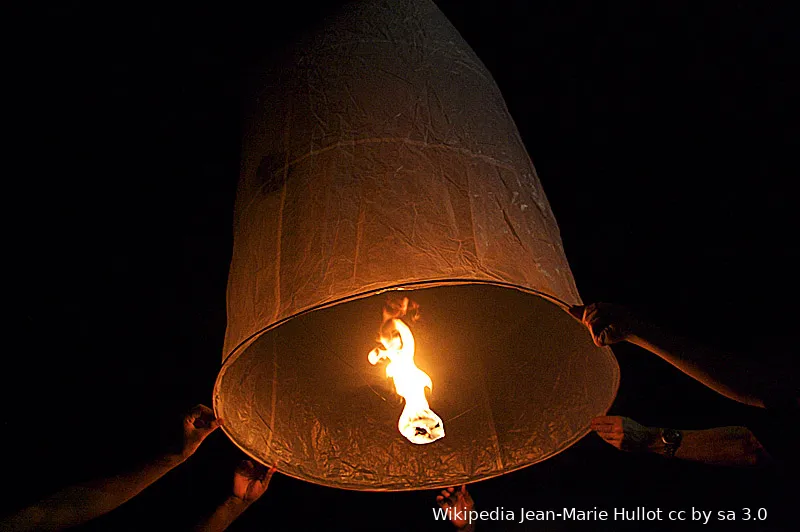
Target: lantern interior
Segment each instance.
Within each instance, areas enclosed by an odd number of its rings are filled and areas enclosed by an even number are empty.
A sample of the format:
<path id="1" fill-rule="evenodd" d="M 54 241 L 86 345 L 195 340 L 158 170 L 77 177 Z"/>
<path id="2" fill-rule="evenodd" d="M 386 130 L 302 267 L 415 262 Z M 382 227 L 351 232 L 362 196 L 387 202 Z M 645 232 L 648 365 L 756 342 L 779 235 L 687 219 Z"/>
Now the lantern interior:
<path id="1" fill-rule="evenodd" d="M 410 325 L 416 339 L 416 365 L 431 376 L 434 389 L 427 395 L 432 409 L 443 419 L 446 437 L 427 445 L 413 445 L 398 432 L 397 421 L 403 405 L 382 365 L 372 366 L 366 358 L 376 342 L 386 294 L 378 294 L 300 315 L 266 332 L 227 359 L 215 389 L 215 408 L 226 421 L 224 429 L 238 446 L 263 464 L 278 463 L 282 473 L 323 485 L 348 489 L 390 491 L 436 488 L 490 478 L 541 461 L 565 449 L 588 432 L 591 418 L 605 413 L 615 397 L 619 370 L 610 350 L 595 347 L 586 331 L 564 309 L 540 296 L 494 285 L 445 285 L 401 292 L 421 306 L 421 320 Z"/>

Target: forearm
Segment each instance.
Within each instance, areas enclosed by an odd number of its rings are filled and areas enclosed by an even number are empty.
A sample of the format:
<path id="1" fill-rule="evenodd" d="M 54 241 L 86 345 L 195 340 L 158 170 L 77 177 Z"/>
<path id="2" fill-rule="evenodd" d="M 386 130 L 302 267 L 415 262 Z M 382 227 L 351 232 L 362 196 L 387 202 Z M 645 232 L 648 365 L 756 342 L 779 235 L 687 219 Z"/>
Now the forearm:
<path id="1" fill-rule="evenodd" d="M 248 507 L 251 504 L 235 496 L 230 496 L 216 509 L 212 515 L 196 526 L 195 530 L 198 532 L 219 532 L 224 530 L 234 522 Z"/>
<path id="2" fill-rule="evenodd" d="M 185 460 L 179 455 L 163 455 L 141 468 L 112 477 L 95 480 L 66 488 L 24 509 L 12 517 L 7 523 L 9 530 L 19 531 L 60 530 L 79 525 L 109 512 L 123 504 Z"/>
<path id="3" fill-rule="evenodd" d="M 656 326 L 649 324 L 643 324 L 638 326 L 628 341 L 655 354 L 681 371 L 727 398 L 746 404 L 763 408 L 766 391 L 763 368 L 756 367 L 754 362 L 747 360 L 749 366 L 745 368 L 742 360 L 730 354 L 713 350 L 697 344 L 690 340 L 673 335 Z"/>
<path id="4" fill-rule="evenodd" d="M 683 437 L 680 445 L 675 453 L 675 458 L 713 465 L 736 467 L 755 467 L 767 465 L 771 462 L 771 458 L 751 431 L 745 427 L 732 426 L 701 430 L 682 430 Z"/>

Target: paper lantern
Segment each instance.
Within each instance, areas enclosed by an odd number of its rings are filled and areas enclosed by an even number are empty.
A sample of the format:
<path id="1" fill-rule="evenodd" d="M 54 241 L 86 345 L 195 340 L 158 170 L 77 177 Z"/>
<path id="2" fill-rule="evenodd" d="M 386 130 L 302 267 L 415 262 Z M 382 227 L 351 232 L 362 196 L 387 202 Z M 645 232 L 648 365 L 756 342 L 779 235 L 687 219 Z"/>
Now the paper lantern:
<path id="1" fill-rule="evenodd" d="M 228 318 L 223 365 L 214 389 L 214 406 L 234 444 L 263 464 L 277 463 L 281 473 L 320 484 L 349 489 L 390 491 L 435 488 L 486 479 L 542 461 L 563 450 L 588 433 L 591 418 L 605 413 L 616 395 L 619 370 L 610 348 L 595 348 L 587 332 L 565 310 L 580 302 L 552 212 L 502 96 L 488 71 L 435 5 L 430 0 L 363 0 L 350 3 L 299 42 L 267 76 L 245 134 L 241 175 L 235 212 L 234 247 L 228 286 Z M 426 400 L 444 424 L 444 436 L 425 444 L 415 444 L 401 434 L 397 424 L 407 402 L 399 396 L 383 362 L 371 364 L 367 355 L 376 347 L 387 297 L 398 294 L 419 305 L 421 320 L 407 323 L 416 340 L 415 364 L 433 381 Z"/>

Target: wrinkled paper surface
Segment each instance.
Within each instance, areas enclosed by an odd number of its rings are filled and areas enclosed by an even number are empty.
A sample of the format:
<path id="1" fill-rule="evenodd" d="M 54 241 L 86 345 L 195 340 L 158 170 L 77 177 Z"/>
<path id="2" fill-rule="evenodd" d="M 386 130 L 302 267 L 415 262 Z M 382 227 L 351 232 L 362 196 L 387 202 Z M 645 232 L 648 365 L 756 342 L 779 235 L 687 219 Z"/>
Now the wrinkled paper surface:
<path id="1" fill-rule="evenodd" d="M 566 448 L 588 432 L 589 419 L 606 411 L 617 392 L 618 368 L 610 350 L 595 348 L 586 331 L 561 308 L 580 302 L 552 212 L 505 103 L 488 70 L 430 0 L 364 0 L 351 3 L 319 29 L 304 36 L 266 76 L 246 130 L 234 226 L 234 247 L 228 286 L 228 319 L 222 368 L 214 390 L 215 410 L 226 420 L 225 431 L 240 448 L 263 463 L 278 462 L 281 472 L 317 483 L 350 489 L 401 490 L 447 486 L 495 476 L 540 461 Z M 426 319 L 420 324 L 417 363 L 434 378 L 431 407 L 445 419 L 446 438 L 429 445 L 412 445 L 397 432 L 396 422 L 403 405 L 379 367 L 370 366 L 366 357 L 376 338 L 384 295 L 370 295 L 395 287 L 415 288 L 405 294 L 421 303 Z"/>

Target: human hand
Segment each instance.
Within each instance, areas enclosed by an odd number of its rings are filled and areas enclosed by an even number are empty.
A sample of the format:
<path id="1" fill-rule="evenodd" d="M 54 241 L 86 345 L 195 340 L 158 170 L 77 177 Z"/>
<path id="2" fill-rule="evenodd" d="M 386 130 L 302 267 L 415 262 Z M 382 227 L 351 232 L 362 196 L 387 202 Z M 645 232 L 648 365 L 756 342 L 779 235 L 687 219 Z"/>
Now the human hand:
<path id="1" fill-rule="evenodd" d="M 193 454 L 208 435 L 222 425 L 223 419 L 216 419 L 213 412 L 209 407 L 199 404 L 194 407 L 188 412 L 184 418 L 183 427 L 183 442 L 182 457 L 187 458 Z"/>
<path id="2" fill-rule="evenodd" d="M 469 512 L 474 509 L 474 503 L 464 484 L 463 484 L 460 488 L 450 487 L 444 489 L 436 498 L 438 505 L 445 510 L 450 510 L 448 513 L 450 520 L 456 528 L 461 529 L 465 528 L 469 523 Z"/>
<path id="3" fill-rule="evenodd" d="M 627 417 L 615 416 L 602 416 L 592 419 L 591 428 L 606 442 L 620 450 L 632 452 L 640 452 L 649 450 L 659 441 L 660 429 L 646 427 Z"/>
<path id="4" fill-rule="evenodd" d="M 617 305 L 605 303 L 591 303 L 593 304 L 574 306 L 569 309 L 570 314 L 584 324 L 589 330 L 596 345 L 600 347 L 609 345 L 630 339 L 641 322 L 631 311 L 624 307 Z"/>
<path id="5" fill-rule="evenodd" d="M 261 497 L 266 490 L 272 477 L 276 470 L 276 466 L 272 465 L 269 469 L 260 464 L 255 464 L 250 460 L 243 460 L 239 465 L 235 471 L 233 489 L 234 496 L 247 503 L 251 503 Z"/>

